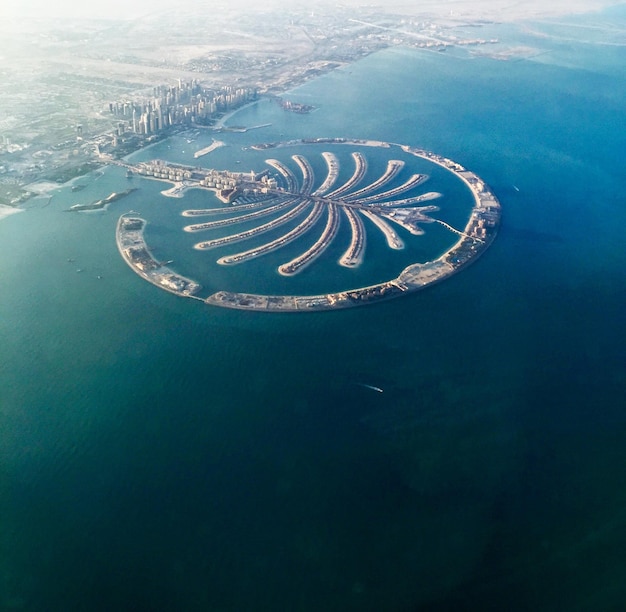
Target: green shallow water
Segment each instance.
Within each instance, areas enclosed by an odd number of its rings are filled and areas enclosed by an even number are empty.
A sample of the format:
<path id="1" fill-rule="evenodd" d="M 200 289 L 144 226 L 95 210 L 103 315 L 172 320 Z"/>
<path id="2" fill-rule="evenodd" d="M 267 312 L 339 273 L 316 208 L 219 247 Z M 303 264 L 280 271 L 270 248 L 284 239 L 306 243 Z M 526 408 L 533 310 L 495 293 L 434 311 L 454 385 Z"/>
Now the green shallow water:
<path id="1" fill-rule="evenodd" d="M 161 184 L 142 181 L 141 189 L 102 212 L 75 214 L 61 212 L 77 200 L 96 200 L 127 184 L 124 174 L 111 168 L 76 195 L 66 190 L 0 222 L 0 607 L 9 610 L 278 610 L 619 609 L 625 600 L 626 454 L 624 294 L 624 133 L 619 124 L 625 98 L 623 50 L 590 45 L 577 49 L 574 65 L 563 65 L 560 45 L 536 61 L 502 62 L 396 49 L 385 51 L 297 88 L 292 97 L 320 107 L 309 115 L 288 114 L 269 103 L 246 109 L 232 119 L 237 124 L 273 123 L 269 128 L 230 137 L 237 144 L 321 135 L 372 138 L 420 146 L 455 159 L 487 180 L 504 205 L 499 237 L 478 262 L 446 282 L 419 293 L 368 308 L 305 315 L 264 315 L 213 308 L 168 294 L 142 281 L 120 259 L 113 239 L 117 216 L 130 208 L 151 216 L 148 237 L 162 260 L 174 249 L 183 273 L 200 262 L 171 219 L 205 194 L 190 192 L 181 201 L 160 197 Z M 136 155 L 136 159 L 161 156 L 188 163 L 193 153 L 186 142 L 174 139 Z M 225 165 L 239 158 L 235 145 L 218 150 Z M 228 282 L 229 267 L 217 279 L 209 264 L 202 273 L 217 283 Z M 251 271 L 249 282 L 266 283 Z M 381 386 L 382 394 L 361 385 Z"/>

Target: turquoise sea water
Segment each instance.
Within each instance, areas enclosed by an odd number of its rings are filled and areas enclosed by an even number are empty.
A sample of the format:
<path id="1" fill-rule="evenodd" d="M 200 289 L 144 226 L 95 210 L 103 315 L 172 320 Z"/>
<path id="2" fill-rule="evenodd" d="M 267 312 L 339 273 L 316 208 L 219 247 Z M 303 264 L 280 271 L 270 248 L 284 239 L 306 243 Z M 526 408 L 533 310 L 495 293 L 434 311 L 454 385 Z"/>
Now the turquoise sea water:
<path id="1" fill-rule="evenodd" d="M 175 250 L 181 273 L 202 264 L 171 220 L 204 195 L 190 191 L 181 201 L 159 197 L 163 184 L 142 181 L 141 189 L 102 212 L 73 215 L 62 211 L 76 201 L 94 201 L 128 184 L 122 172 L 114 169 L 83 179 L 87 189 L 29 203 L 25 212 L 0 220 L 0 608 L 10 610 L 554 610 L 621 609 L 626 601 L 626 449 L 626 334 L 623 326 L 626 204 L 624 47 L 558 41 L 543 41 L 546 52 L 532 60 L 510 61 L 398 49 L 387 50 L 297 88 L 293 98 L 319 107 L 309 115 L 289 114 L 267 101 L 242 111 L 231 120 L 236 125 L 273 124 L 231 139 L 215 158 L 230 164 L 240 158 L 235 145 L 289 138 L 336 136 L 379 139 L 427 148 L 457 160 L 487 180 L 503 203 L 503 221 L 498 239 L 477 263 L 444 283 L 408 297 L 367 308 L 306 315 L 265 315 L 212 308 L 159 291 L 136 276 L 118 256 L 113 235 L 118 215 L 132 208 L 150 217 L 149 240 L 162 260 Z M 134 156 L 188 162 L 200 144 L 176 138 Z M 203 282 L 229 283 L 229 269 L 206 266 Z M 605 16 L 624 25 L 623 11 Z M 381 395 L 361 384 L 383 387 Z"/>

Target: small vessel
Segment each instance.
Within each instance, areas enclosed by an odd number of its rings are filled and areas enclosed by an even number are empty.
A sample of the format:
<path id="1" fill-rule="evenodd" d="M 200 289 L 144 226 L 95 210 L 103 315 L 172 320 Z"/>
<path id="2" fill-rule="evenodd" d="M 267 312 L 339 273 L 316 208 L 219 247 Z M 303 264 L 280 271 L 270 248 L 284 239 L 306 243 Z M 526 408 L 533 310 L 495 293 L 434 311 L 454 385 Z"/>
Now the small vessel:
<path id="1" fill-rule="evenodd" d="M 518 192 L 521 190 L 515 185 L 513 185 L 513 188 L 516 189 L 514 190 Z"/>

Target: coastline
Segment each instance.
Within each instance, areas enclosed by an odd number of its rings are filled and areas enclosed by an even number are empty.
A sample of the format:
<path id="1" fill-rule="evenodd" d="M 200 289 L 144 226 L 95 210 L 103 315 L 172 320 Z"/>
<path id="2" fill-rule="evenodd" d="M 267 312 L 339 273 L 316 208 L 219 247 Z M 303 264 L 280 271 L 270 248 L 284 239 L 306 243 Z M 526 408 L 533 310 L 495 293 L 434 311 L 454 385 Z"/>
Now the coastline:
<path id="1" fill-rule="evenodd" d="M 0 205 L 0 220 L 7 217 L 25 211 L 21 208 L 17 208 L 1 204 Z"/>
<path id="2" fill-rule="evenodd" d="M 216 122 L 210 129 L 219 130 L 224 128 L 227 121 L 238 112 L 242 110 L 250 107 L 258 103 L 263 98 L 259 96 L 259 99 L 251 101 L 226 113 L 219 119 Z"/>

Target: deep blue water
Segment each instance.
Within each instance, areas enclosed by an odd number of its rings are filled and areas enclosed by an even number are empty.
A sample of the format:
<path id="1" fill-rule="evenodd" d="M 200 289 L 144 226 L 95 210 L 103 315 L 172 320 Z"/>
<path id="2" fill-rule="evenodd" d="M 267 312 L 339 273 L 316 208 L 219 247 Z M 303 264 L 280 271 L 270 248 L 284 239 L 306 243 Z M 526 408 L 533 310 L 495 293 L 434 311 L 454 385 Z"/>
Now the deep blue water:
<path id="1" fill-rule="evenodd" d="M 582 44 L 570 54 L 560 41 L 542 41 L 548 52 L 532 60 L 507 61 L 398 49 L 387 50 L 297 88 L 292 97 L 320 107 L 309 115 L 291 114 L 266 101 L 233 117 L 237 125 L 272 123 L 270 127 L 235 136 L 215 157 L 230 165 L 249 142 L 320 136 L 371 138 L 428 148 L 458 161 L 485 178 L 503 203 L 503 223 L 497 240 L 477 263 L 444 283 L 408 297 L 367 308 L 306 315 L 265 315 L 212 308 L 159 291 L 136 276 L 118 256 L 113 235 L 118 214 L 132 208 L 150 218 L 149 239 L 166 260 L 174 249 L 183 273 L 200 263 L 172 219 L 206 195 L 191 191 L 181 200 L 161 198 L 162 184 L 142 181 L 141 189 L 102 212 L 73 215 L 62 211 L 73 203 L 105 196 L 128 181 L 118 169 L 82 179 L 89 187 L 73 195 L 66 189 L 0 222 L 0 608 L 10 610 L 554 610 L 622 609 L 626 600 L 626 414 L 625 249 L 622 231 L 626 225 L 624 105 L 626 90 L 624 47 Z M 174 139 L 135 156 L 189 161 L 200 144 Z M 229 282 L 230 268 L 206 268 L 204 284 Z M 382 386 L 382 395 L 358 384 Z"/>

